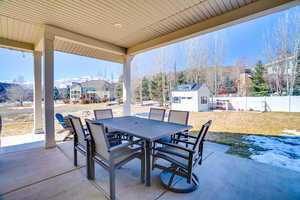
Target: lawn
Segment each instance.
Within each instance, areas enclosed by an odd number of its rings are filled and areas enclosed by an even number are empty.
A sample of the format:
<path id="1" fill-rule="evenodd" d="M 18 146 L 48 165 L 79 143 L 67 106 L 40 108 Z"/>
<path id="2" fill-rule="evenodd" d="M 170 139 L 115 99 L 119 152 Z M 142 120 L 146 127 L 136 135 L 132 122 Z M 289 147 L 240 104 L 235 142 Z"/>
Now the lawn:
<path id="1" fill-rule="evenodd" d="M 276 112 L 245 112 L 226 111 L 224 112 L 194 112 L 190 114 L 190 119 L 189 123 L 194 126 L 194 130 L 197 130 L 202 126 L 200 125 L 211 119 L 213 122 L 209 132 L 228 133 L 251 134 L 270 135 L 277 136 L 285 134 L 284 130 L 295 130 L 300 133 L 300 113 Z"/>
<path id="2" fill-rule="evenodd" d="M 194 112 L 190 113 L 190 117 L 189 124 L 193 125 L 194 127 L 193 131 L 198 131 L 204 123 L 210 119 L 213 121 L 210 131 L 216 133 L 251 134 L 272 135 L 276 136 L 284 134 L 283 130 L 293 130 L 300 131 L 300 113 L 276 112 L 267 112 L 263 113 L 259 112 L 246 112 L 224 111 L 222 112 Z M 6 108 L 1 107 L 0 112 L 4 120 L 4 124 L 2 132 L 2 136 L 6 136 L 30 133 L 33 128 L 33 112 L 32 108 L 19 109 L 15 109 L 10 106 Z M 70 105 L 58 104 L 55 108 L 55 112 L 61 113 L 64 115 L 71 114 L 79 116 L 83 119 L 86 118 L 93 118 L 93 109 L 112 108 L 115 116 L 120 116 L 122 112 L 122 106 L 120 105 L 106 106 L 106 104 L 89 104 L 81 105 L 77 104 L 75 105 L 69 104 Z M 133 106 L 132 111 L 134 114 L 139 113 L 145 113 L 149 112 L 150 107 L 146 106 Z M 56 121 L 56 130 L 62 129 Z"/>

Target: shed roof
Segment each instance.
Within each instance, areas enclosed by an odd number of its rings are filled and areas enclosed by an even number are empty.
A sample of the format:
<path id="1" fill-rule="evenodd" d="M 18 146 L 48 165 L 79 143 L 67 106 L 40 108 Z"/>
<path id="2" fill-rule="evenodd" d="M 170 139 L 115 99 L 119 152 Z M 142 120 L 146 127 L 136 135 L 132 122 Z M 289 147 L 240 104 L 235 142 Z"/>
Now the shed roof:
<path id="1" fill-rule="evenodd" d="M 194 83 L 190 84 L 179 85 L 172 91 L 194 91 L 198 90 L 206 84 L 203 83 Z"/>

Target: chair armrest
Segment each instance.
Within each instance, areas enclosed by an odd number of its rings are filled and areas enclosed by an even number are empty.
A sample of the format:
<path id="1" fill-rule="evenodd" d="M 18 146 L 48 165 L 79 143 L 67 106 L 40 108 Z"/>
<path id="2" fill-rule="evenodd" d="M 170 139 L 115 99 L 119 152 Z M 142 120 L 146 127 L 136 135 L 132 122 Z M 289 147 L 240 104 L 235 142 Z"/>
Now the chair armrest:
<path id="1" fill-rule="evenodd" d="M 193 145 L 196 143 L 191 142 L 178 139 L 171 139 L 174 141 L 181 143 L 189 144 Z"/>
<path id="2" fill-rule="evenodd" d="M 197 139 L 197 137 L 190 135 L 186 133 L 178 133 L 178 135 L 190 138 Z"/>
<path id="3" fill-rule="evenodd" d="M 85 141 L 89 142 L 93 140 L 92 139 L 90 135 L 89 134 L 85 137 Z"/>
<path id="4" fill-rule="evenodd" d="M 187 151 L 189 153 L 195 153 L 195 151 L 191 149 L 183 147 L 183 146 L 176 144 L 164 142 L 159 141 L 154 143 L 157 143 L 168 146 L 180 149 L 181 150 Z"/>
<path id="5" fill-rule="evenodd" d="M 141 141 L 143 140 L 137 140 L 135 141 L 129 141 L 125 143 L 114 146 L 109 149 L 109 152 L 113 153 L 125 147 L 127 147 L 131 145 L 136 144 Z"/>
<path id="6" fill-rule="evenodd" d="M 184 154 L 173 151 L 168 150 L 163 148 L 164 147 L 157 147 L 159 148 L 155 148 L 153 149 L 158 151 L 157 154 L 153 154 L 156 155 L 160 154 L 160 152 L 163 152 L 169 154 L 175 155 L 175 156 L 183 158 L 188 160 L 189 158 L 189 156 L 184 155 Z"/>

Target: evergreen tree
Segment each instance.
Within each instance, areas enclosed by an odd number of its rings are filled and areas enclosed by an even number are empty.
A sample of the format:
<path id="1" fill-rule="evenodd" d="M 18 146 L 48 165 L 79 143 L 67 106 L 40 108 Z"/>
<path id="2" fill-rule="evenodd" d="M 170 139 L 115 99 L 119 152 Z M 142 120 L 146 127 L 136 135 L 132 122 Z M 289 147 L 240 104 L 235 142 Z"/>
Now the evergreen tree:
<path id="1" fill-rule="evenodd" d="M 232 80 L 227 76 L 225 79 L 224 84 L 224 88 L 226 91 L 226 93 L 232 93 L 236 92 L 236 87 L 235 89 L 234 81 Z"/>
<path id="2" fill-rule="evenodd" d="M 122 101 L 123 93 L 123 77 L 121 76 L 118 81 L 117 85 L 116 86 L 116 97 L 119 103 L 123 102 Z"/>
<path id="3" fill-rule="evenodd" d="M 134 95 L 135 97 L 136 102 L 140 102 L 141 101 L 140 92 L 140 86 L 139 86 L 135 89 L 134 93 L 136 94 Z"/>
<path id="4" fill-rule="evenodd" d="M 56 86 L 54 89 L 54 99 L 55 101 L 60 99 L 60 93 L 58 89 L 57 88 Z"/>
<path id="5" fill-rule="evenodd" d="M 64 98 L 66 99 L 70 99 L 70 86 L 67 86 L 66 93 L 65 91 Z"/>
<path id="6" fill-rule="evenodd" d="M 150 99 L 149 86 L 149 82 L 147 78 L 145 76 L 142 81 L 142 95 L 144 100 L 148 100 Z"/>
<path id="7" fill-rule="evenodd" d="M 295 67 L 296 67 L 295 72 L 295 78 L 293 91 L 293 95 L 295 95 L 299 96 L 300 94 L 300 44 L 298 48 L 299 49 L 297 49 Z"/>
<path id="8" fill-rule="evenodd" d="M 251 92 L 253 96 L 264 96 L 268 95 L 269 89 L 267 84 L 264 78 L 265 70 L 264 65 L 263 67 L 262 61 L 259 60 L 256 65 L 256 66 L 253 73 L 252 71 L 251 77 L 250 77 L 252 81 L 250 86 Z"/>
<path id="9" fill-rule="evenodd" d="M 161 81 L 159 80 L 161 76 L 159 75 L 155 75 L 151 81 L 150 88 L 151 86 L 151 93 L 152 93 L 151 95 L 153 99 L 154 100 L 158 100 L 156 101 L 160 100 L 161 92 L 160 93 L 161 88 L 160 85 Z"/>
<path id="10" fill-rule="evenodd" d="M 176 87 L 178 85 L 187 84 L 187 79 L 184 73 L 185 72 L 180 72 L 177 77 L 176 83 Z"/>

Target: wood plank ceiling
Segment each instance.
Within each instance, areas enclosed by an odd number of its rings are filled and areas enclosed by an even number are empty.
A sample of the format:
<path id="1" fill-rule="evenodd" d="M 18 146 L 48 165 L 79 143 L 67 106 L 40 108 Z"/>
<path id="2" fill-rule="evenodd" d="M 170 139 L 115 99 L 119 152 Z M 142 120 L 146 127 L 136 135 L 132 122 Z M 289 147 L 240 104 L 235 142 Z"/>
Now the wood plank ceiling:
<path id="1" fill-rule="evenodd" d="M 36 44 L 39 40 L 42 34 L 42 28 L 45 23 L 93 38 L 111 43 L 118 46 L 128 48 L 138 44 L 167 34 L 222 14 L 229 11 L 239 8 L 256 1 L 257 0 L 0 0 L 0 38 Z M 73 44 L 69 42 L 59 40 L 55 42 L 55 49 L 60 51 L 98 58 L 105 58 L 109 60 L 114 60 L 117 58 L 112 58 L 108 59 L 109 55 L 94 49 Z"/>

